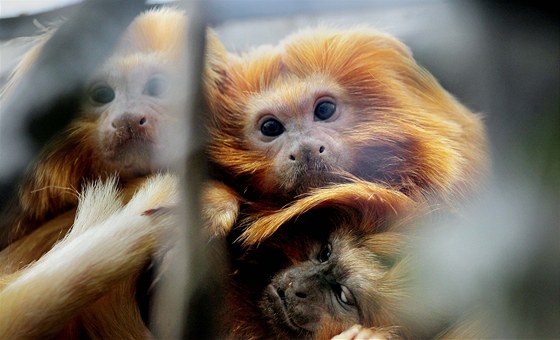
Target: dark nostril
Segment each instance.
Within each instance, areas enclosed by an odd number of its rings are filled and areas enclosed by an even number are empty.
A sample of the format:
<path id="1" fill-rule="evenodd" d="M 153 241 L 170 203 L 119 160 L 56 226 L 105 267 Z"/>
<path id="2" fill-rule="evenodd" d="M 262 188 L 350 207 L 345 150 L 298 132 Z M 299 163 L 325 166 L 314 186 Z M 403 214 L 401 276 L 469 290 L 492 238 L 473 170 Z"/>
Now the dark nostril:
<path id="1" fill-rule="evenodd" d="M 144 117 L 140 119 L 142 120 L 139 121 L 139 125 L 144 125 L 146 122 L 146 118 Z"/>
<path id="2" fill-rule="evenodd" d="M 306 294 L 301 292 L 296 292 L 295 295 L 300 298 L 306 298 Z"/>
<path id="3" fill-rule="evenodd" d="M 325 149 L 324 145 L 323 147 L 322 145 L 319 150 L 319 153 L 323 153 Z"/>
<path id="4" fill-rule="evenodd" d="M 289 156 L 290 160 L 295 161 L 296 160 L 295 156 L 291 155 Z"/>

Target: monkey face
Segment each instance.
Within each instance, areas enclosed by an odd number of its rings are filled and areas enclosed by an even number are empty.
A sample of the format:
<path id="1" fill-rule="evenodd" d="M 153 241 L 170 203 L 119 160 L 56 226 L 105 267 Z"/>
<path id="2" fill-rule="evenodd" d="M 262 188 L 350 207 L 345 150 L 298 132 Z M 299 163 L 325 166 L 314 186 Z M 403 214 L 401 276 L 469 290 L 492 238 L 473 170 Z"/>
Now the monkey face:
<path id="1" fill-rule="evenodd" d="M 344 138 L 346 127 L 353 125 L 352 107 L 347 103 L 343 90 L 327 77 L 316 75 L 304 79 L 293 77 L 281 78 L 264 92 L 254 94 L 249 101 L 249 120 L 243 132 L 249 149 L 259 153 L 270 160 L 271 168 L 258 174 L 260 187 L 266 192 L 276 192 L 296 194 L 306 192 L 309 188 L 322 186 L 334 180 L 334 173 L 339 169 L 349 168 L 352 162 L 351 151 Z"/>
<path id="2" fill-rule="evenodd" d="M 387 252 L 388 247 L 381 246 L 395 240 L 394 234 L 362 235 L 338 229 L 325 241 L 316 240 L 309 243 L 306 253 L 299 259 L 292 258 L 293 264 L 275 274 L 270 283 L 264 290 L 260 304 L 260 308 L 265 317 L 278 333 L 290 337 L 321 337 L 327 332 L 333 332 L 329 337 L 355 324 L 359 324 L 370 327 L 377 326 L 387 326 L 394 322 L 391 310 L 390 295 L 398 296 L 401 288 L 391 277 L 399 259 L 399 246 L 398 242 L 389 245 L 397 250 Z"/>
<path id="3" fill-rule="evenodd" d="M 87 91 L 88 100 L 85 109 L 87 116 L 97 121 L 96 143 L 100 154 L 99 158 L 104 168 L 118 173 L 123 178 L 132 177 L 149 173 L 153 171 L 153 153 L 161 147 L 158 136 L 168 112 L 169 73 L 162 67 L 162 61 L 157 62 L 154 55 L 135 55 L 126 57 L 110 59 L 102 73 L 92 82 Z"/>

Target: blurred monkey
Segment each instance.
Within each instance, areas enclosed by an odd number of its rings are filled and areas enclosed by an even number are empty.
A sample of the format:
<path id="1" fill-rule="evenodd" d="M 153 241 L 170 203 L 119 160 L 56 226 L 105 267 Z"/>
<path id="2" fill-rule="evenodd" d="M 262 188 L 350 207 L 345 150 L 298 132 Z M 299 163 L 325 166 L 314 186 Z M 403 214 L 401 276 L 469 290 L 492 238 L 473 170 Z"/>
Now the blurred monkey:
<path id="1" fill-rule="evenodd" d="M 18 196 L 2 221 L 0 296 L 2 307 L 0 314 L 0 338 L 56 336 L 74 338 L 83 336 L 109 338 L 135 338 L 151 336 L 141 317 L 135 295 L 137 279 L 161 245 L 161 237 L 170 231 L 175 222 L 161 207 L 177 204 L 179 185 L 172 174 L 152 174 L 166 168 L 154 161 L 156 155 L 164 150 L 160 131 L 172 121 L 171 111 L 174 74 L 183 55 L 186 21 L 183 11 L 170 8 L 159 8 L 142 13 L 129 26 L 110 57 L 88 82 L 80 108 L 75 109 L 81 113 L 63 133 L 50 142 L 24 176 Z M 10 97 L 12 90 L 36 61 L 45 43 L 52 35 L 52 31 L 39 38 L 37 45 L 25 55 L 2 93 L 2 101 Z"/>
<path id="2" fill-rule="evenodd" d="M 161 131 L 171 121 L 170 96 L 173 86 L 173 73 L 183 53 L 186 24 L 186 16 L 182 11 L 169 8 L 161 8 L 148 11 L 138 16 L 129 26 L 110 57 L 88 82 L 80 108 L 75 108 L 81 115 L 72 121 L 66 131 L 57 136 L 48 144 L 25 174 L 19 189 L 19 194 L 5 212 L 2 224 L 0 249 L 32 231 L 44 222 L 76 206 L 79 191 L 85 182 L 118 174 L 119 184 L 151 173 L 161 168 L 153 156 L 162 150 Z M 37 44 L 25 55 L 2 92 L 2 102 L 8 99 L 12 90 L 36 61 L 44 45 L 55 31 L 49 31 L 39 38 Z"/>
<path id="3" fill-rule="evenodd" d="M 480 337 L 480 330 L 453 318 L 438 310 L 422 310 L 415 297 L 412 252 L 418 224 L 425 223 L 425 206 L 418 204 L 398 191 L 381 193 L 369 182 L 359 182 L 334 186 L 336 195 L 326 188 L 315 190 L 292 205 L 257 220 L 258 228 L 267 227 L 275 232 L 255 245 L 247 247 L 234 242 L 242 230 L 233 229 L 229 237 L 229 247 L 231 258 L 223 317 L 223 335 L 232 338 L 268 338 L 289 339 L 293 338 L 330 339 L 393 338 Z"/>

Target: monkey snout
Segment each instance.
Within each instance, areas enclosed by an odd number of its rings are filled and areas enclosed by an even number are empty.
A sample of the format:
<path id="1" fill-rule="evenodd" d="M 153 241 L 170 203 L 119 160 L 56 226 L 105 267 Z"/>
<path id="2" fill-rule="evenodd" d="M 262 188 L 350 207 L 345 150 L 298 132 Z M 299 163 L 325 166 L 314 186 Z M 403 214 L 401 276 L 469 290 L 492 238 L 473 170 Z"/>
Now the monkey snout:
<path id="1" fill-rule="evenodd" d="M 134 129 L 145 126 L 149 123 L 145 115 L 140 115 L 128 113 L 125 113 L 111 122 L 111 126 L 115 129 Z"/>
<path id="2" fill-rule="evenodd" d="M 326 149 L 324 145 L 320 145 L 319 147 L 301 147 L 294 152 L 290 153 L 289 158 L 292 161 L 298 161 L 309 162 L 315 159 L 321 157 L 325 153 Z"/>
<path id="3" fill-rule="evenodd" d="M 306 285 L 296 280 L 294 281 L 290 281 L 285 289 L 286 290 L 282 290 L 282 295 L 280 295 L 285 297 L 288 296 L 294 297 L 300 299 L 306 299 L 308 296 Z"/>

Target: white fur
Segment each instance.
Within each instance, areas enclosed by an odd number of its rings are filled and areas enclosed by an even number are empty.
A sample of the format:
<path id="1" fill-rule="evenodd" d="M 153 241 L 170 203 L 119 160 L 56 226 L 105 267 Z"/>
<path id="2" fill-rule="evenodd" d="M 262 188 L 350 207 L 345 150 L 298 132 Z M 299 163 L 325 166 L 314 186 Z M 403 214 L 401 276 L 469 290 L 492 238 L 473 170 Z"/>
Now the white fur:
<path id="1" fill-rule="evenodd" d="M 68 238 L 78 235 L 87 229 L 105 220 L 122 208 L 124 204 L 119 196 L 117 188 L 117 177 L 111 177 L 105 182 L 97 181 L 92 184 L 86 186 L 79 196 L 79 202 L 75 222 L 72 228 L 72 232 L 67 235 Z"/>
<path id="2" fill-rule="evenodd" d="M 172 216 L 160 215 L 142 215 L 147 210 L 163 206 L 171 206 L 176 204 L 178 199 L 177 179 L 171 175 L 153 175 L 133 197 L 130 202 L 123 207 L 114 180 L 110 180 L 104 183 L 96 183 L 86 189 L 80 200 L 75 225 L 66 238 L 36 262 L 23 270 L 22 275 L 6 286 L 0 293 L 0 339 L 18 338 L 37 334 L 41 328 L 48 329 L 51 325 L 56 325 L 75 314 L 80 307 L 97 299 L 116 282 L 140 269 L 150 255 L 160 235 L 174 225 Z"/>

